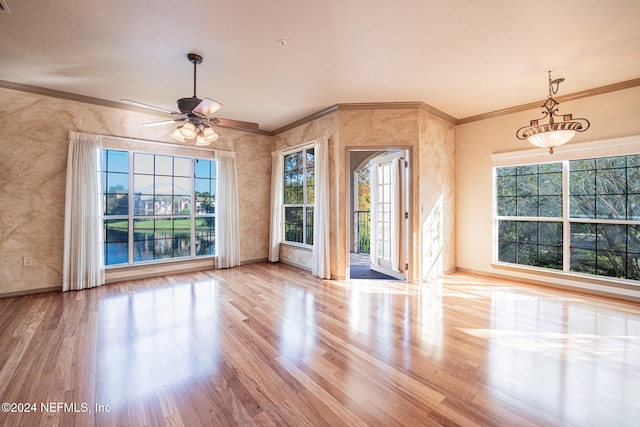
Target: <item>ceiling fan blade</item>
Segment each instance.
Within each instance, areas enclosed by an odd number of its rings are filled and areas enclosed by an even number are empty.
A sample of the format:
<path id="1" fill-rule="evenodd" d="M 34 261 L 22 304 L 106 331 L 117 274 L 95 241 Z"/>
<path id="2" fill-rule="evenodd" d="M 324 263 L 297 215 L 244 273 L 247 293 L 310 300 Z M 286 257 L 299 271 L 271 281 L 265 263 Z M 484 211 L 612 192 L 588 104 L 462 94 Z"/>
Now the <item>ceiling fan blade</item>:
<path id="1" fill-rule="evenodd" d="M 120 102 L 131 105 L 141 107 L 158 111 L 163 112 L 169 114 L 181 114 L 181 113 L 173 111 L 158 107 L 153 106 L 139 102 L 126 99 L 121 99 Z"/>
<path id="2" fill-rule="evenodd" d="M 219 118 L 217 118 L 213 121 L 215 125 L 223 127 L 233 128 L 247 130 L 259 130 L 259 124 L 257 123 L 241 121 Z"/>
<path id="3" fill-rule="evenodd" d="M 157 126 L 175 123 L 181 122 L 186 120 L 186 118 L 179 118 L 181 119 L 168 120 L 155 122 L 145 123 L 144 123 L 139 126 L 147 126 L 145 127 Z"/>
<path id="4" fill-rule="evenodd" d="M 204 98 L 193 110 L 192 113 L 199 117 L 203 118 L 207 118 L 212 116 L 214 112 L 215 112 L 222 107 L 222 104 L 214 100 L 208 98 Z"/>

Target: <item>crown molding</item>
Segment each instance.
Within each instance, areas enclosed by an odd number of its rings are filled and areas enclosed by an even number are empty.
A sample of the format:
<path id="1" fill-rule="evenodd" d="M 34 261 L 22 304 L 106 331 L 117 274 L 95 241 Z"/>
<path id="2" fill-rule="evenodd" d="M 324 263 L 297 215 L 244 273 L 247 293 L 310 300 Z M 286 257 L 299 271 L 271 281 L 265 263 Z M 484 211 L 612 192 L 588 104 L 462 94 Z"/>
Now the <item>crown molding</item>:
<path id="1" fill-rule="evenodd" d="M 272 132 L 273 135 L 277 135 L 312 121 L 336 111 L 361 110 L 384 109 L 413 109 L 425 111 L 455 125 L 459 122 L 457 119 L 421 101 L 413 102 L 380 102 L 358 103 L 339 103 L 310 115 L 277 129 Z"/>
<path id="2" fill-rule="evenodd" d="M 113 101 L 97 98 L 56 90 L 35 86 L 18 83 L 2 80 L 0 80 L 0 88 L 8 89 L 67 100 L 118 109 L 131 111 L 153 115 L 160 117 L 166 118 L 166 115 L 156 114 L 151 110 L 145 108 Z M 256 129 L 241 129 L 219 125 L 216 126 L 243 132 L 254 133 L 263 135 L 272 136 L 272 132 Z"/>
<path id="3" fill-rule="evenodd" d="M 0 88 L 3 88 L 40 95 L 57 98 L 107 107 L 125 109 L 133 111 L 142 112 L 149 114 L 149 111 L 142 108 L 124 104 L 99 98 L 96 98 L 72 93 L 35 86 L 18 83 L 2 80 L 0 80 Z"/>
<path id="4" fill-rule="evenodd" d="M 563 102 L 585 98 L 640 86 L 640 78 L 603 86 L 553 98 L 558 102 Z M 464 124 L 483 120 L 538 108 L 545 102 L 546 99 L 538 101 L 491 112 L 468 117 L 458 120 L 456 124 Z"/>
<path id="5" fill-rule="evenodd" d="M 409 102 L 381 102 L 359 103 L 339 103 L 302 118 L 272 131 L 258 130 L 237 130 L 270 136 L 274 136 L 339 110 L 376 109 L 417 109 L 425 111 L 454 125 L 465 124 L 538 108 L 543 104 L 544 100 L 534 102 L 459 119 L 451 116 L 421 101 Z M 29 85 L 0 80 L 0 88 L 4 88 L 19 91 L 96 105 L 150 114 L 149 110 L 139 107 L 118 102 Z M 640 86 L 640 78 L 639 78 L 560 96 L 555 99 L 559 102 L 563 102 L 585 98 Z"/>
<path id="6" fill-rule="evenodd" d="M 427 112 L 455 125 L 458 121 L 457 119 L 421 101 L 416 101 L 412 102 L 386 102 L 364 103 L 348 103 L 336 104 L 340 110 L 365 109 L 418 109 Z"/>
<path id="7" fill-rule="evenodd" d="M 324 109 L 310 115 L 304 117 L 291 123 L 274 130 L 270 133 L 274 136 L 315 120 L 316 120 L 333 112 L 338 110 L 338 105 L 334 105 Z"/>

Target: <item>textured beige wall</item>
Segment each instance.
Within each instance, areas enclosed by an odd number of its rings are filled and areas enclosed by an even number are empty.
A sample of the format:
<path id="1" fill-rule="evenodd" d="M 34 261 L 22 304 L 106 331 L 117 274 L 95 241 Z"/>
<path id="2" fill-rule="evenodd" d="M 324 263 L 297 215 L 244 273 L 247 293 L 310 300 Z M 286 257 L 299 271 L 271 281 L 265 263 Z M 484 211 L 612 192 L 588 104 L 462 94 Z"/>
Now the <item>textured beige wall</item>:
<path id="1" fill-rule="evenodd" d="M 455 269 L 456 265 L 456 238 L 455 215 L 456 211 L 455 188 L 455 129 L 453 124 L 444 121 L 422 110 L 419 116 L 419 177 L 420 185 L 418 191 L 419 208 L 417 212 L 419 221 L 414 257 L 418 260 L 418 276 L 421 281 L 429 281 Z"/>
<path id="2" fill-rule="evenodd" d="M 0 295 L 21 292 L 27 292 L 61 286 L 62 276 L 62 264 L 64 199 L 69 130 L 150 140 L 174 142 L 167 134 L 167 127 L 139 127 L 140 123 L 163 119 L 162 117 L 21 92 L 0 88 L 0 204 L 2 211 L 0 218 Z M 240 199 L 241 260 L 263 259 L 267 257 L 268 217 L 269 196 L 271 137 L 219 128 L 220 137 L 211 148 L 236 151 L 237 155 Z M 33 266 L 23 266 L 23 256 L 33 257 Z M 181 147 L 173 145 L 176 154 L 181 154 Z"/>
<path id="3" fill-rule="evenodd" d="M 525 141 L 518 141 L 514 134 L 518 128 L 528 124 L 530 120 L 540 116 L 540 108 L 528 111 L 457 126 L 456 131 L 456 193 L 457 267 L 486 274 L 501 274 L 531 280 L 555 283 L 564 283 L 572 286 L 593 289 L 598 287 L 572 280 L 561 280 L 556 277 L 547 277 L 539 275 L 525 274 L 492 267 L 492 238 L 493 234 L 492 217 L 492 169 L 491 154 L 535 148 Z M 600 95 L 560 104 L 560 112 L 571 113 L 576 117 L 585 117 L 591 121 L 591 128 L 584 133 L 578 134 L 567 146 L 576 143 L 636 135 L 640 135 L 640 87 Z M 560 152 L 563 147 L 558 147 L 555 151 Z"/>

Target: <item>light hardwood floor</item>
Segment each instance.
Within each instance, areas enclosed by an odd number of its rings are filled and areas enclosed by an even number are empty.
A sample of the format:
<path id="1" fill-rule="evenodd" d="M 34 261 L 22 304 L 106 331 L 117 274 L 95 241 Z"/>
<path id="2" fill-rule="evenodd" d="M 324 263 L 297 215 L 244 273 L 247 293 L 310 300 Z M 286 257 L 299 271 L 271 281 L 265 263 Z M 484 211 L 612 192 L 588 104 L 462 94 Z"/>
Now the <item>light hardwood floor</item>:
<path id="1" fill-rule="evenodd" d="M 220 271 L 209 271 L 119 283 L 79 292 L 44 294 L 0 300 L 0 400 L 24 412 L 0 412 L 1 426 L 72 425 L 124 425 L 359 426 L 427 425 L 496 426 L 555 425 L 640 426 L 640 310 L 637 304 L 455 273 L 433 283 L 420 285 L 378 281 L 322 281 L 304 271 L 284 265 L 261 263 Z"/>

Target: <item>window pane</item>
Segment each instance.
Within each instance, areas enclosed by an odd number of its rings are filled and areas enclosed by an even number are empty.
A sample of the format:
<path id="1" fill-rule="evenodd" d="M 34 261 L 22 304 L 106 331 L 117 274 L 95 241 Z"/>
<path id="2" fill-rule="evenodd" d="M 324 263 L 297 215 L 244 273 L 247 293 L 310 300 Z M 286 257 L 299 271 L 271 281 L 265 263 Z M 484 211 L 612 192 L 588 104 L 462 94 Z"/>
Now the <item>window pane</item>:
<path id="1" fill-rule="evenodd" d="M 534 217 L 538 216 L 538 196 L 525 196 L 523 197 L 517 197 L 517 216 L 530 216 Z"/>
<path id="2" fill-rule="evenodd" d="M 305 163 L 307 173 L 306 178 L 306 183 L 307 191 L 305 204 L 314 204 L 314 190 L 315 182 L 314 178 L 315 174 L 315 161 L 314 148 L 306 150 L 306 165 Z"/>
<path id="3" fill-rule="evenodd" d="M 155 185 L 154 190 L 156 195 L 172 195 L 173 187 L 172 183 L 173 179 L 171 176 L 155 176 Z"/>
<path id="4" fill-rule="evenodd" d="M 636 167 L 631 168 L 627 169 L 627 189 L 628 193 L 636 194 L 640 193 L 640 168 Z"/>
<path id="5" fill-rule="evenodd" d="M 105 265 L 113 265 L 120 264 L 128 262 L 128 242 L 119 242 L 115 243 L 105 242 L 104 247 L 105 252 L 104 255 L 104 259 Z"/>
<path id="6" fill-rule="evenodd" d="M 515 263 L 517 262 L 516 254 L 517 254 L 517 243 L 511 243 L 499 242 L 498 252 L 499 250 L 498 259 L 500 262 Z"/>
<path id="7" fill-rule="evenodd" d="M 308 207 L 306 211 L 306 231 L 305 229 L 306 244 L 313 245 L 313 236 L 314 230 L 313 226 L 314 212 L 313 207 Z"/>
<path id="8" fill-rule="evenodd" d="M 499 238 L 498 236 L 500 242 L 517 242 L 517 221 L 499 221 Z"/>
<path id="9" fill-rule="evenodd" d="M 303 166 L 302 155 L 301 151 L 284 156 L 284 204 L 303 204 L 304 202 Z"/>
<path id="10" fill-rule="evenodd" d="M 528 195 L 538 195 L 538 175 L 518 175 L 517 180 L 517 194 L 521 196 Z"/>
<path id="11" fill-rule="evenodd" d="M 187 196 L 191 195 L 191 178 L 185 177 L 175 177 L 173 180 L 173 195 L 176 196 L 182 195 Z"/>
<path id="12" fill-rule="evenodd" d="M 174 219 L 167 218 L 169 219 L 155 219 L 155 232 L 154 236 L 156 240 L 154 248 L 154 255 L 155 259 L 170 258 L 173 254 L 173 239 L 174 235 L 173 226 Z"/>
<path id="13" fill-rule="evenodd" d="M 614 157 L 605 157 L 596 159 L 596 169 L 619 168 L 624 168 L 626 165 L 626 160 L 625 156 L 618 156 Z"/>
<path id="14" fill-rule="evenodd" d="M 635 221 L 640 221 L 640 194 L 629 194 L 627 197 L 627 219 Z"/>
<path id="15" fill-rule="evenodd" d="M 191 198 L 188 196 L 174 196 L 173 201 L 173 215 L 187 214 L 191 213 L 190 212 L 191 202 Z"/>
<path id="16" fill-rule="evenodd" d="M 121 220 L 104 220 L 104 242 L 128 242 L 128 220 L 125 219 Z"/>
<path id="17" fill-rule="evenodd" d="M 112 172 L 128 173 L 129 164 L 128 163 L 128 152 L 121 151 L 107 150 L 103 150 L 103 170 L 106 170 Z"/>
<path id="18" fill-rule="evenodd" d="M 143 194 L 135 194 L 134 197 L 134 216 L 139 216 L 143 215 L 145 216 L 154 214 L 154 200 L 153 195 Z"/>
<path id="19" fill-rule="evenodd" d="M 562 247 L 563 235 L 563 228 L 561 222 L 539 222 L 539 243 L 542 245 Z"/>
<path id="20" fill-rule="evenodd" d="M 596 200 L 597 218 L 616 219 L 626 219 L 626 195 L 599 195 Z"/>
<path id="21" fill-rule="evenodd" d="M 110 193 L 128 193 L 129 183 L 129 175 L 125 173 L 106 172 L 103 174 L 104 180 L 104 191 Z"/>
<path id="22" fill-rule="evenodd" d="M 139 194 L 153 194 L 154 190 L 154 179 L 153 175 L 144 175 L 134 174 L 134 193 Z"/>
<path id="23" fill-rule="evenodd" d="M 540 164 L 538 169 L 541 174 L 543 173 L 558 172 L 562 173 L 562 163 L 558 162 L 554 163 L 550 163 Z"/>
<path id="24" fill-rule="evenodd" d="M 187 177 L 191 177 L 191 159 L 187 158 L 175 157 L 174 160 L 174 176 Z"/>
<path id="25" fill-rule="evenodd" d="M 516 179 L 515 175 L 499 175 L 497 178 L 497 194 L 500 198 L 500 196 L 516 196 Z"/>
<path id="26" fill-rule="evenodd" d="M 156 196 L 154 199 L 154 215 L 171 215 L 173 207 L 172 204 L 173 198 L 170 196 Z"/>
<path id="27" fill-rule="evenodd" d="M 575 196 L 571 195 L 569 203 L 570 203 L 570 217 L 575 218 L 596 218 L 596 207 L 595 196 Z"/>
<path id="28" fill-rule="evenodd" d="M 199 255 L 206 255 L 215 254 L 215 217 L 202 217 L 196 219 L 195 229 L 196 241 L 196 253 Z"/>
<path id="29" fill-rule="evenodd" d="M 148 154 L 134 153 L 134 173 L 139 174 L 154 174 L 154 156 Z"/>
<path id="30" fill-rule="evenodd" d="M 128 215 L 128 194 L 108 194 L 110 193 L 104 195 L 104 215 Z"/>
<path id="31" fill-rule="evenodd" d="M 499 197 L 497 201 L 498 205 L 497 210 L 497 216 L 516 216 L 516 197 Z"/>
<path id="32" fill-rule="evenodd" d="M 200 159 L 196 159 L 195 162 L 195 177 L 202 178 L 209 178 L 211 177 L 210 168 L 210 161 Z"/>
<path id="33" fill-rule="evenodd" d="M 204 196 L 211 195 L 211 180 L 209 179 L 204 179 L 196 178 L 195 181 L 195 192 L 196 196 Z"/>
<path id="34" fill-rule="evenodd" d="M 128 220 L 104 220 L 104 259 L 105 265 L 112 265 L 126 263 L 128 262 Z"/>
<path id="35" fill-rule="evenodd" d="M 498 261 L 556 269 L 562 269 L 562 222 L 511 221 L 498 221 Z"/>
<path id="36" fill-rule="evenodd" d="M 285 241 L 303 243 L 304 224 L 303 211 L 303 207 L 285 207 Z"/>
<path id="37" fill-rule="evenodd" d="M 154 219 L 144 219 L 142 220 L 138 219 L 134 221 L 134 261 L 146 261 L 154 259 L 154 246 L 155 242 L 154 223 Z"/>
<path id="38" fill-rule="evenodd" d="M 598 194 L 626 194 L 626 169 L 622 169 L 605 169 L 597 171 L 596 180 L 596 190 Z"/>
<path id="39" fill-rule="evenodd" d="M 556 196 L 541 196 L 539 200 L 539 216 L 544 217 L 562 217 L 562 198 L 561 194 Z"/>
<path id="40" fill-rule="evenodd" d="M 164 175 L 173 176 L 173 157 L 155 155 L 155 175 Z"/>
<path id="41" fill-rule="evenodd" d="M 176 257 L 190 256 L 190 246 L 191 224 L 190 218 L 175 218 L 173 225 L 173 234 L 174 238 L 173 243 L 173 256 Z"/>
<path id="42" fill-rule="evenodd" d="M 547 173 L 539 175 L 539 194 L 544 195 L 562 195 L 562 173 Z"/>

